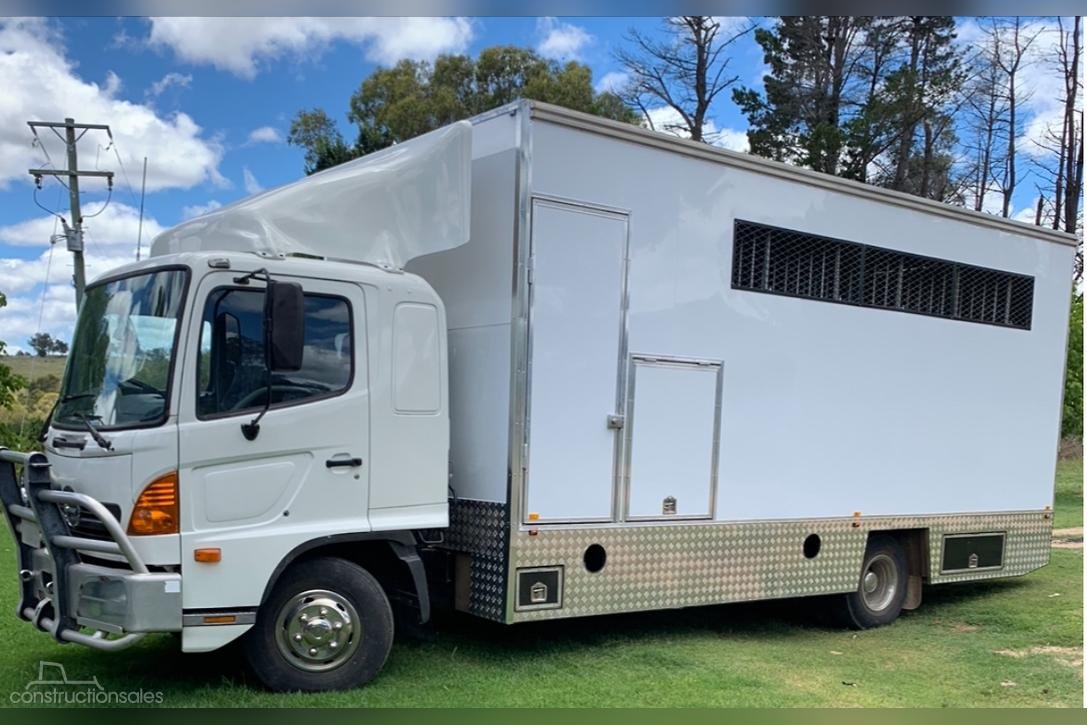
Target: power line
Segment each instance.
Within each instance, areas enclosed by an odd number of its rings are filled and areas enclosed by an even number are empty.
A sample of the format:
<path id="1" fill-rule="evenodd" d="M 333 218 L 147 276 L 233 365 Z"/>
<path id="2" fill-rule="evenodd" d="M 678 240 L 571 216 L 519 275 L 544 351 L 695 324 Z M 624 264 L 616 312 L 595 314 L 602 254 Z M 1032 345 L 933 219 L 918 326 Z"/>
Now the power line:
<path id="1" fill-rule="evenodd" d="M 138 204 L 134 193 L 134 188 L 128 176 L 127 171 L 117 147 L 116 141 L 111 138 L 111 141 L 107 149 L 113 148 L 112 149 L 116 158 L 126 185 L 133 202 L 133 208 Z"/>
<path id="2" fill-rule="evenodd" d="M 37 138 L 37 127 L 47 127 L 64 142 L 67 150 L 67 169 L 30 169 L 29 173 L 34 176 L 37 186 L 43 176 L 67 177 L 70 204 L 71 227 L 65 222 L 65 235 L 69 251 L 73 254 L 74 279 L 77 309 L 82 301 L 85 284 L 85 269 L 83 253 L 82 223 L 84 218 L 80 210 L 79 177 L 97 177 L 106 179 L 110 192 L 105 205 L 96 213 L 101 213 L 112 197 L 113 171 L 86 171 L 78 169 L 77 154 L 77 142 L 90 130 L 103 130 L 109 135 L 112 143 L 112 135 L 108 125 L 77 123 L 70 117 L 61 122 L 30 121 L 28 124 Z M 58 129 L 64 129 L 63 137 Z"/>
<path id="3" fill-rule="evenodd" d="M 57 168 L 51 157 L 47 148 L 41 140 L 36 130 L 32 125 L 31 129 L 34 136 L 34 141 L 32 142 L 32 146 L 36 146 L 44 153 L 46 160 L 46 166 L 53 168 Z M 58 177 L 52 177 L 66 189 L 68 188 L 66 183 Z"/>

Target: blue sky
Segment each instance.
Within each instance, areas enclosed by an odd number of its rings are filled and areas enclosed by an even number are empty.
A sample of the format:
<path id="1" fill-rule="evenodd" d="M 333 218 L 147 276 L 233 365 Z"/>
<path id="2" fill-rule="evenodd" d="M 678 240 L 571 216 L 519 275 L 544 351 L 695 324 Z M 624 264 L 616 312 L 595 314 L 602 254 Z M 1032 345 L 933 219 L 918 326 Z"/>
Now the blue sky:
<path id="1" fill-rule="evenodd" d="M 142 158 L 147 155 L 149 167 L 144 228 L 144 249 L 154 234 L 200 211 L 300 177 L 303 164 L 301 151 L 283 142 L 291 116 L 300 108 L 321 106 L 340 122 L 346 138 L 355 137 L 345 118 L 349 96 L 368 73 L 401 57 L 430 58 L 441 52 L 476 52 L 492 44 L 531 46 L 559 60 L 576 59 L 590 66 L 597 84 L 615 78 L 620 69 L 612 54 L 627 28 L 659 33 L 660 21 L 652 18 L 220 19 L 126 19 L 0 20 L 0 84 L 6 99 L 0 106 L 0 290 L 8 295 L 8 308 L 0 311 L 0 338 L 18 350 L 38 327 L 69 340 L 74 312 L 70 256 L 60 242 L 49 253 L 54 221 L 34 204 L 28 167 L 48 164 L 46 154 L 63 166 L 63 147 L 43 131 L 44 151 L 34 145 L 26 120 L 60 120 L 67 114 L 83 122 L 112 124 L 115 146 L 103 134 L 90 132 L 79 145 L 81 167 L 115 170 L 118 182 L 108 208 L 87 222 L 88 278 L 135 258 L 138 199 Z M 721 145 L 743 150 L 745 121 L 729 98 L 721 96 L 711 114 Z M 731 63 L 742 84 L 761 86 L 762 59 L 760 50 L 749 36 L 733 46 Z M 67 215 L 67 196 L 55 181 L 47 180 L 37 200 Z M 106 199 L 101 186 L 84 193 L 83 214 L 92 214 Z M 1047 105 L 1028 106 L 1028 123 L 1051 112 Z M 1031 187 L 1016 199 L 1016 210 L 1032 207 Z M 962 42 L 974 42 L 968 29 Z"/>

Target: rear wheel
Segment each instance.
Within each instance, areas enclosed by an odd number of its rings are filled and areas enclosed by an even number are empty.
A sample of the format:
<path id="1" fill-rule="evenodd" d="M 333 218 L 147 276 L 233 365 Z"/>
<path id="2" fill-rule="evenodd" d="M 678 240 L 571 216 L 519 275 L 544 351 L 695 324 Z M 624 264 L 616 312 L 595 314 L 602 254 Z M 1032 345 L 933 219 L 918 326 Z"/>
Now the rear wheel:
<path id="1" fill-rule="evenodd" d="M 256 624 L 246 637 L 245 646 L 249 666 L 265 686 L 276 691 L 312 691 L 353 688 L 367 683 L 379 672 L 387 657 L 393 640 L 393 616 L 386 595 L 374 577 L 357 565 L 340 558 L 324 557 L 300 562 L 286 571 L 258 613 Z"/>
<path id="2" fill-rule="evenodd" d="M 906 552 L 902 545 L 893 536 L 877 534 L 870 536 L 864 559 L 858 590 L 844 595 L 838 608 L 839 618 L 848 626 L 855 629 L 866 629 L 891 623 L 900 615 L 907 591 L 908 573 Z"/>

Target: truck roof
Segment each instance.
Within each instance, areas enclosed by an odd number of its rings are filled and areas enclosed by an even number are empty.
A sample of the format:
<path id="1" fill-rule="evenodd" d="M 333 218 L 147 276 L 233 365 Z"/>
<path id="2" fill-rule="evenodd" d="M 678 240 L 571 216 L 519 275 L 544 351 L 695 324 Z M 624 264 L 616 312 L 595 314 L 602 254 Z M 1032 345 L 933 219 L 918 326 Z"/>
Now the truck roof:
<path id="1" fill-rule="evenodd" d="M 519 106 L 524 107 L 532 119 L 560 125 L 733 167 L 782 179 L 861 197 L 878 202 L 912 209 L 1063 245 L 1078 245 L 1077 237 L 1069 233 L 973 210 L 807 169 L 745 153 L 733 151 L 633 125 L 533 100 L 523 100 L 482 115 L 473 120 L 489 118 L 501 111 L 511 112 Z"/>
<path id="2" fill-rule="evenodd" d="M 430 286 L 417 275 L 365 263 L 300 256 L 265 256 L 252 252 L 207 250 L 201 251 L 176 253 L 151 257 L 112 269 L 95 278 L 91 284 L 169 265 L 183 265 L 196 270 L 205 269 L 210 270 L 219 269 L 247 272 L 265 267 L 273 274 L 312 277 L 339 281 L 380 285 L 401 284 Z M 229 266 L 218 266 L 224 262 Z"/>

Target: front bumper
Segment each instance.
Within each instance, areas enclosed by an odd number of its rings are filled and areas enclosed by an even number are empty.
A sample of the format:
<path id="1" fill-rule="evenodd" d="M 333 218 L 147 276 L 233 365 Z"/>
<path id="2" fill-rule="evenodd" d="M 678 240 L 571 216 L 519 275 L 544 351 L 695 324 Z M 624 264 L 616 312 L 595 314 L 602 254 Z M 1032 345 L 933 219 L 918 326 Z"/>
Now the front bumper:
<path id="1" fill-rule="evenodd" d="M 48 461 L 43 453 L 20 453 L 0 448 L 0 501 L 16 542 L 20 581 L 20 601 L 16 614 L 62 642 L 76 642 L 96 649 L 115 650 L 130 646 L 149 632 L 181 631 L 182 623 L 181 574 L 150 571 L 115 517 L 98 501 L 87 495 L 54 489 Z M 60 507 L 77 506 L 100 521 L 110 536 L 109 540 L 74 537 Z M 106 565 L 87 559 L 97 553 L 123 557 L 127 565 Z"/>

